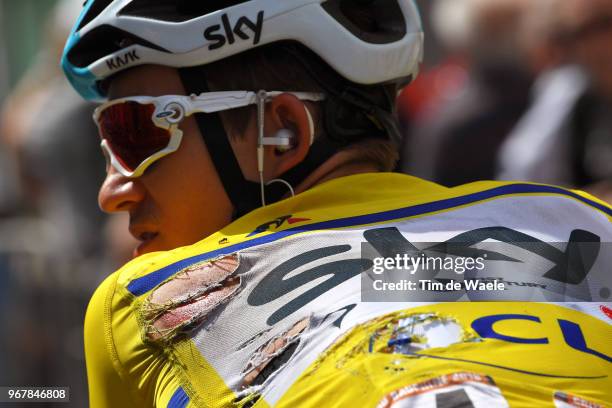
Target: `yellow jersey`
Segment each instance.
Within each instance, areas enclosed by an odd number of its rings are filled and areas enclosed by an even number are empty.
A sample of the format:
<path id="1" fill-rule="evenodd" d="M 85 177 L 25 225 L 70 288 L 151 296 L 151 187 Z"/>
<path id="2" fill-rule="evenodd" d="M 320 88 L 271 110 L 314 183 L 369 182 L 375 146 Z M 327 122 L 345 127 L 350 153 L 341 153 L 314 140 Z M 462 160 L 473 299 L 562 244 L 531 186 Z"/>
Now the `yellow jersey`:
<path id="1" fill-rule="evenodd" d="M 450 189 L 406 175 L 381 173 L 349 176 L 329 181 L 289 199 L 258 209 L 194 245 L 141 256 L 107 278 L 93 295 L 85 320 L 85 346 L 91 407 L 394 407 L 604 407 L 612 401 L 612 304 L 610 300 L 611 278 L 612 208 L 586 193 L 538 184 L 481 182 Z M 481 302 L 477 291 L 443 292 L 389 292 L 378 298 L 369 298 L 363 288 L 377 279 L 372 260 L 364 255 L 367 249 L 387 258 L 422 249 L 424 242 L 439 252 L 450 251 L 448 243 L 463 243 L 462 251 L 470 251 L 482 243 L 501 242 L 508 246 L 522 242 L 518 251 L 529 259 L 545 259 L 536 265 L 500 255 L 494 263 L 512 265 L 494 273 L 505 289 Z M 569 243 L 587 240 L 597 248 L 574 253 Z M 445 280 L 434 273 L 431 282 Z M 491 270 L 482 280 L 489 283 Z M 558 251 L 549 243 L 561 243 Z"/>

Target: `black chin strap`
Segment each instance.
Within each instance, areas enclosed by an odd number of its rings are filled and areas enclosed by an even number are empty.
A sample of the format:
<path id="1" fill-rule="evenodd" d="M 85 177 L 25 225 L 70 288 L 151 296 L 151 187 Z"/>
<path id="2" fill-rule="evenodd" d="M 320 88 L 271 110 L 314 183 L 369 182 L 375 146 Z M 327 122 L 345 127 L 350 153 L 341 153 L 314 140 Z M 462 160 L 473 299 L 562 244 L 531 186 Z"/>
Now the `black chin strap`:
<path id="1" fill-rule="evenodd" d="M 262 206 L 259 183 L 246 180 L 237 161 L 220 117 L 218 113 L 207 114 L 197 113 L 195 118 L 218 175 L 230 200 L 234 207 L 234 220 Z M 311 147 L 307 156 L 302 162 L 279 177 L 294 187 L 298 185 L 310 174 L 338 151 L 339 144 L 324 138 L 317 138 Z M 198 94 L 209 91 L 208 85 L 205 79 L 201 68 L 179 68 L 179 74 L 187 93 L 193 93 Z M 271 204 L 280 200 L 289 193 L 287 187 L 279 183 L 275 183 L 265 187 L 266 203 Z"/>

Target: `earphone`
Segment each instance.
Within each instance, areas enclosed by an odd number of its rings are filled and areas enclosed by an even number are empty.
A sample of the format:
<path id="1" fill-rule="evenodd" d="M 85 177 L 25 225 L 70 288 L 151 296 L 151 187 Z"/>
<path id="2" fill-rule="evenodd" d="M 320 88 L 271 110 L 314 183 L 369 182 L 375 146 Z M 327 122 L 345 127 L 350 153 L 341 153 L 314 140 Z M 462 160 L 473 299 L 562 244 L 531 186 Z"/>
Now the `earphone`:
<path id="1" fill-rule="evenodd" d="M 284 128 L 277 131 L 273 137 L 264 137 L 262 144 L 268 146 L 276 146 L 279 151 L 288 151 L 293 147 L 294 143 L 293 143 L 296 137 L 293 131 L 289 129 Z"/>
<path id="2" fill-rule="evenodd" d="M 283 152 L 290 150 L 294 146 L 294 142 L 296 137 L 295 133 L 291 129 L 283 128 L 276 132 L 276 134 L 272 137 L 263 137 L 262 141 L 263 141 L 262 145 L 273 146 L 277 146 L 278 151 Z M 304 106 L 305 111 L 308 119 L 310 138 L 310 145 L 312 145 L 314 141 L 314 122 L 312 116 L 310 112 L 306 106 Z"/>
<path id="3" fill-rule="evenodd" d="M 296 136 L 290 129 L 281 129 L 272 137 L 264 137 L 264 128 L 265 106 L 267 95 L 266 91 L 260 90 L 256 96 L 258 134 L 257 157 L 257 162 L 260 184 L 260 190 L 262 206 L 266 206 L 265 193 L 265 186 L 270 184 L 279 182 L 288 186 L 291 196 L 295 195 L 293 188 L 287 181 L 280 179 L 269 180 L 266 184 L 264 181 L 264 146 L 276 146 L 280 152 L 288 151 L 293 147 Z M 307 116 L 310 136 L 310 146 L 314 141 L 314 122 L 311 113 L 304 104 L 304 108 Z"/>

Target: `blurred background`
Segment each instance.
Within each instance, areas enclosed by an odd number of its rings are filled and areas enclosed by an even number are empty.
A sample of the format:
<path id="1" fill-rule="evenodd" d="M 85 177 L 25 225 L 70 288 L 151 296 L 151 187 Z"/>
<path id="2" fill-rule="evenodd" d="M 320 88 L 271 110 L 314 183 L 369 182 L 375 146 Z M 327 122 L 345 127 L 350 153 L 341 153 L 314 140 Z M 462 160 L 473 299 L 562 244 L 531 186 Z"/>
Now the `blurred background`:
<path id="1" fill-rule="evenodd" d="M 449 186 L 483 179 L 524 180 L 584 189 L 611 203 L 612 199 L 612 0 L 418 0 L 426 32 L 426 56 L 421 76 L 400 94 L 398 107 L 405 138 L 399 170 Z M 83 356 L 82 324 L 88 299 L 102 279 L 127 260 L 133 244 L 127 233 L 127 219 L 103 215 L 97 207 L 97 189 L 104 177 L 104 163 L 91 117 L 93 106 L 80 100 L 62 76 L 58 64 L 67 33 L 80 11 L 83 0 L 0 0 L 0 385 L 71 386 L 73 407 L 87 407 L 86 377 Z"/>
<path id="2" fill-rule="evenodd" d="M 127 232 L 127 218 L 105 216 L 97 207 L 97 190 L 103 179 L 105 166 L 92 116 L 94 106 L 81 100 L 64 79 L 59 64 L 64 42 L 82 7 L 83 0 L 0 0 L 0 386 L 71 386 L 71 407 L 88 407 L 82 333 L 84 315 L 88 301 L 98 284 L 129 258 L 133 243 Z M 38 404 L 48 408 L 54 404 Z M 37 404 L 22 404 L 31 408 Z"/>

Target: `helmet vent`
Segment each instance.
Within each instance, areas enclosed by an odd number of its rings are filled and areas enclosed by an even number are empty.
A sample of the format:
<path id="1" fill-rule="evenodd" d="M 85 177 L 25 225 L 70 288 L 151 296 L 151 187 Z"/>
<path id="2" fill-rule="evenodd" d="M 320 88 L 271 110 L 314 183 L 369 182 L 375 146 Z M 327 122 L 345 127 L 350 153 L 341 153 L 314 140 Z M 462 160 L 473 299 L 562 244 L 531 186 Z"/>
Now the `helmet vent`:
<path id="1" fill-rule="evenodd" d="M 376 44 L 383 44 L 395 42 L 401 40 L 406 34 L 407 28 L 404 19 L 403 13 L 400 7 L 398 0 L 329 0 L 322 4 L 323 8 L 343 26 L 354 35 L 366 42 Z"/>
<path id="2" fill-rule="evenodd" d="M 201 17 L 208 14 L 233 6 L 251 1 L 252 0 L 208 0 L 204 1 L 184 0 L 134 0 L 121 10 L 119 14 L 170 22 L 182 22 Z"/>
<path id="3" fill-rule="evenodd" d="M 81 30 L 84 26 L 90 22 L 102 12 L 113 0 L 94 0 L 93 4 L 90 7 L 87 13 L 79 25 L 77 31 Z"/>
<path id="4" fill-rule="evenodd" d="M 67 55 L 68 60 L 75 66 L 81 68 L 86 67 L 92 63 L 113 53 L 134 44 L 142 45 L 154 49 L 167 52 L 167 50 L 138 37 L 114 27 L 106 25 L 103 25 L 86 34 Z"/>

